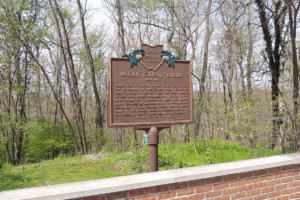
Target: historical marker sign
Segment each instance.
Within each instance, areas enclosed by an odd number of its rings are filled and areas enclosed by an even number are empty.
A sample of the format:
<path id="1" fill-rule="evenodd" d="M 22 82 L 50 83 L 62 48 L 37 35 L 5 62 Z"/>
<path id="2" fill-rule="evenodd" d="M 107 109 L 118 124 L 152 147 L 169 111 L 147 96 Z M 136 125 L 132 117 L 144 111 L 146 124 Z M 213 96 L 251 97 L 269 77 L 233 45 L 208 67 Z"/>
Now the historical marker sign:
<path id="1" fill-rule="evenodd" d="M 192 89 L 191 66 L 190 61 L 179 60 L 168 52 L 163 50 L 163 45 L 158 45 L 153 47 L 143 44 L 141 48 L 125 56 L 129 58 L 110 58 L 110 73 L 109 94 L 108 115 L 107 119 L 109 127 L 150 126 L 155 126 L 177 124 L 193 123 L 193 106 Z"/>

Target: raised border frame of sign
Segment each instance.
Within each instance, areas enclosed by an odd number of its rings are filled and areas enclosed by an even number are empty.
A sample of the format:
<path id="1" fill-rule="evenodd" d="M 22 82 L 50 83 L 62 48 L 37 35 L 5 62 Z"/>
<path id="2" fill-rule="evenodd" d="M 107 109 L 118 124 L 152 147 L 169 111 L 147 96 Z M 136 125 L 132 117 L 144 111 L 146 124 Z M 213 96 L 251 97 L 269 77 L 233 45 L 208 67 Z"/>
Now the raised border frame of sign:
<path id="1" fill-rule="evenodd" d="M 175 60 L 175 63 L 180 62 L 185 62 L 189 63 L 189 83 L 190 81 L 189 90 L 190 106 L 189 110 L 190 114 L 190 118 L 186 120 L 174 121 L 154 122 L 147 122 L 127 123 L 113 123 L 113 119 L 112 118 L 113 114 L 112 103 L 112 79 L 112 60 L 118 60 L 122 59 L 127 60 L 131 60 L 129 58 L 119 57 L 110 57 L 109 64 L 109 91 L 108 93 L 109 97 L 107 105 L 107 123 L 108 127 L 112 128 L 125 127 L 138 127 L 136 128 L 143 127 L 149 127 L 151 126 L 164 127 L 172 125 L 183 124 L 189 124 L 194 122 L 193 98 L 193 94 L 192 75 L 192 65 L 190 61 L 188 60 Z"/>

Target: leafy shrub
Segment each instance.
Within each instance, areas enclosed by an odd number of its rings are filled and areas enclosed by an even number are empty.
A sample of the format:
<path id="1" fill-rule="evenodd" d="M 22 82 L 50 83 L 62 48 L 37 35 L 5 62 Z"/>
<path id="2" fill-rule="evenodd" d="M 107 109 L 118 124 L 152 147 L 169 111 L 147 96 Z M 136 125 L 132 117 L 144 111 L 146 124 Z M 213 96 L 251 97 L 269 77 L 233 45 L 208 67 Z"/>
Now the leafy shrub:
<path id="1" fill-rule="evenodd" d="M 240 160 L 248 159 L 267 156 L 280 154 L 280 152 L 273 150 L 269 150 L 263 147 L 251 148 L 247 146 L 234 141 L 230 141 L 218 139 L 211 140 L 206 140 L 202 141 L 198 140 L 182 144 L 178 143 L 170 144 L 172 143 L 164 144 L 160 144 L 158 152 L 158 164 L 159 170 L 165 170 L 169 169 L 186 167 L 197 166 L 208 164 L 212 164 Z M 141 149 L 135 150 L 135 154 L 132 158 L 131 169 L 138 172 L 146 172 L 148 166 L 149 154 L 148 145 L 144 145 Z"/>
<path id="2" fill-rule="evenodd" d="M 0 170 L 2 165 L 2 164 L 5 160 L 5 148 L 3 147 L 5 147 L 4 143 L 1 139 L 0 137 Z"/>
<path id="3" fill-rule="evenodd" d="M 131 160 L 130 161 L 129 166 L 132 171 L 136 171 L 139 173 L 147 172 L 149 168 L 149 150 L 148 145 L 144 145 L 140 148 L 132 148 L 134 155 L 133 155 Z"/>
<path id="4" fill-rule="evenodd" d="M 69 132 L 64 126 L 61 122 L 56 125 L 50 122 L 39 122 L 37 123 L 28 123 L 25 128 L 26 136 L 25 144 L 24 149 L 26 159 L 30 162 L 37 162 L 41 160 L 45 160 L 52 159 L 56 157 L 60 154 L 68 154 L 74 151 L 74 147 L 71 134 Z"/>

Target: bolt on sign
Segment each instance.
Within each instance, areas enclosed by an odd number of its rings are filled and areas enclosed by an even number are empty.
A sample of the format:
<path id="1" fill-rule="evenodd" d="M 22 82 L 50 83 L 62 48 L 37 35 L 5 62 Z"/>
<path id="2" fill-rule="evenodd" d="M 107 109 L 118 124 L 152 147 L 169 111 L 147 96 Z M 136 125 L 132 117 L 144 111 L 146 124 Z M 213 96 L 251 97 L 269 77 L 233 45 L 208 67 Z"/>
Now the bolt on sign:
<path id="1" fill-rule="evenodd" d="M 162 45 L 152 46 L 142 44 L 140 49 L 134 51 L 121 57 L 114 57 L 110 58 L 110 72 L 109 93 L 107 122 L 109 127 L 128 127 L 151 126 L 168 126 L 174 124 L 182 124 L 193 123 L 193 96 L 191 70 L 191 61 L 181 60 L 167 51 L 164 51 Z"/>

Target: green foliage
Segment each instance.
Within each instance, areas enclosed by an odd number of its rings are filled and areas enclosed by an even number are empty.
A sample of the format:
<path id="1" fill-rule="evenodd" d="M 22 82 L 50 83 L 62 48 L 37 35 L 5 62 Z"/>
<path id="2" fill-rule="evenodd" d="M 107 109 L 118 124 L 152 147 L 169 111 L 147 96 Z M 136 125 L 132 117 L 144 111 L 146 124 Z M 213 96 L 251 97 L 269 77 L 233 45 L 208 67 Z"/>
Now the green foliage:
<path id="1" fill-rule="evenodd" d="M 281 154 L 280 153 L 279 151 L 265 149 L 264 147 L 260 146 L 258 146 L 254 148 L 250 148 L 245 145 L 241 144 L 240 145 L 237 141 L 233 142 L 217 139 L 215 139 L 210 141 L 206 141 L 206 143 L 207 147 L 205 152 L 203 152 L 205 164 L 210 164 L 226 162 L 241 160 L 268 156 Z"/>
<path id="2" fill-rule="evenodd" d="M 280 154 L 280 152 L 275 150 L 270 150 L 266 149 L 262 146 L 258 146 L 254 148 L 250 148 L 237 142 L 227 141 L 219 139 L 213 139 L 215 140 L 195 141 L 195 145 L 192 141 L 184 144 L 174 143 L 176 144 L 160 144 L 159 147 L 158 164 L 159 170 L 165 170 L 169 169 L 187 167 L 198 166 L 207 164 L 211 164 L 234 161 L 247 159 L 267 156 L 276 155 Z M 149 153 L 148 146 L 144 145 L 141 149 L 134 151 L 134 155 L 130 163 L 130 168 L 134 171 L 140 172 L 144 172 L 148 171 L 148 159 Z M 199 155 L 198 159 L 197 153 Z"/>
<path id="3" fill-rule="evenodd" d="M 37 163 L 37 165 L 55 166 L 75 165 L 82 164 L 83 164 L 87 161 L 83 160 L 83 155 L 79 155 L 71 157 L 70 157 L 64 154 L 59 154 L 58 156 L 53 159 L 48 160 L 44 161 L 40 162 L 42 163 Z"/>
<path id="4" fill-rule="evenodd" d="M 103 164 L 101 159 L 99 160 L 92 160 L 82 156 L 69 157 L 61 155 L 53 160 L 49 160 L 44 162 L 32 164 L 25 165 L 25 176 L 26 182 L 24 186 L 23 166 L 4 165 L 2 169 L 0 169 L 0 191 L 22 188 L 27 187 L 33 187 L 40 186 L 51 185 L 70 182 L 82 181 L 112 177 L 126 175 L 131 173 L 126 169 L 116 169 L 110 165 Z M 121 157 L 118 158 L 122 159 Z"/>
<path id="5" fill-rule="evenodd" d="M 100 139 L 101 140 L 97 143 L 102 144 L 100 143 L 99 142 L 104 142 L 105 144 L 101 149 L 102 152 L 114 152 L 116 148 L 115 143 L 112 138 L 113 137 L 109 137 L 103 136 L 104 137 L 100 137 Z"/>
<path id="6" fill-rule="evenodd" d="M 67 128 L 62 124 L 59 123 L 56 125 L 50 122 L 40 122 L 36 123 L 27 123 L 25 130 L 28 136 L 26 140 L 25 147 L 25 158 L 30 162 L 39 162 L 37 161 L 52 159 L 56 157 L 60 154 L 69 154 L 74 152 L 74 147 L 71 135 Z"/>
<path id="7" fill-rule="evenodd" d="M 129 8 L 137 9 L 144 8 L 150 8 L 157 5 L 158 4 L 162 3 L 162 0 L 126 0 L 126 6 Z"/>
<path id="8" fill-rule="evenodd" d="M 218 103 L 209 111 L 214 115 L 216 114 L 220 116 L 220 120 L 218 123 L 217 133 L 219 138 L 221 134 L 222 135 L 230 136 L 230 138 L 236 139 L 241 142 L 249 145 L 253 147 L 257 144 L 258 140 L 263 141 L 267 138 L 260 136 L 265 135 L 271 132 L 269 124 L 269 119 L 268 115 L 271 111 L 267 105 L 262 105 L 263 100 L 259 96 L 247 97 L 247 98 L 239 91 L 235 97 L 236 101 L 233 106 L 227 103 Z M 223 117 L 223 113 L 225 114 Z"/>
<path id="9" fill-rule="evenodd" d="M 145 172 L 148 171 L 149 167 L 149 150 L 148 145 L 143 145 L 142 148 L 138 149 L 139 148 L 132 148 L 134 155 L 133 155 L 129 164 L 129 166 L 132 171 L 136 171 L 139 173 Z"/>
<path id="10" fill-rule="evenodd" d="M 129 155 L 128 154 L 120 153 L 116 153 L 114 154 L 110 154 L 106 155 L 104 159 L 101 161 L 104 165 L 105 164 L 113 166 L 114 164 L 119 162 L 120 161 L 125 161 L 129 159 Z"/>
<path id="11" fill-rule="evenodd" d="M 88 35 L 88 39 L 91 49 L 93 49 L 93 51 L 92 51 L 95 68 L 95 73 L 98 73 L 98 71 L 106 67 L 106 63 L 105 65 L 104 60 L 105 57 L 103 51 L 103 39 L 102 32 L 93 31 Z M 88 56 L 85 56 L 85 60 L 87 57 Z"/>
<path id="12" fill-rule="evenodd" d="M 4 164 L 1 164 L 5 162 L 5 149 L 3 143 L 3 142 L 0 138 L 0 170 L 3 166 L 2 165 Z"/>

